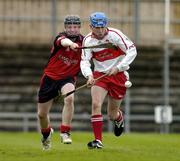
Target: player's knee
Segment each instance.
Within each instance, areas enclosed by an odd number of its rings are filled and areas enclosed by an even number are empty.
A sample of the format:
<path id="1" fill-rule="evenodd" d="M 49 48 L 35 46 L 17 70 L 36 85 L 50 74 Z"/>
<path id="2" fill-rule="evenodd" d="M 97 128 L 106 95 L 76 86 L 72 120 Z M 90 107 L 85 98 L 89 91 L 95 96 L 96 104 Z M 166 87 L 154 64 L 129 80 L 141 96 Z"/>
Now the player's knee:
<path id="1" fill-rule="evenodd" d="M 38 118 L 41 120 L 47 117 L 48 116 L 42 113 L 38 113 Z"/>
<path id="2" fill-rule="evenodd" d="M 47 117 L 47 113 L 42 112 L 38 112 L 38 117 L 39 119 L 43 119 Z"/>

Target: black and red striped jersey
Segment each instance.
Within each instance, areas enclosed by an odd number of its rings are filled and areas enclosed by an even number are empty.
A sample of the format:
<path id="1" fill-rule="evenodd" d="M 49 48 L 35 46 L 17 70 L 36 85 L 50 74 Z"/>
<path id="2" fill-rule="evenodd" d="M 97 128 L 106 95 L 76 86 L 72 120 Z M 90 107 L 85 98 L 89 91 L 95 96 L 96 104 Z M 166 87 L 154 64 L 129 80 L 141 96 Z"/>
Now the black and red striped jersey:
<path id="1" fill-rule="evenodd" d="M 67 38 L 76 43 L 80 46 L 82 45 L 83 37 L 81 34 L 75 37 L 68 37 L 66 33 L 64 32 L 60 33 L 59 34 L 56 38 L 55 38 L 53 46 L 51 50 L 51 54 L 49 58 L 49 60 L 44 70 L 44 74 L 55 80 L 64 79 L 68 77 L 74 77 L 79 73 L 80 69 L 81 54 L 81 50 L 74 51 L 69 47 L 65 47 L 61 45 L 61 40 L 65 38 Z"/>

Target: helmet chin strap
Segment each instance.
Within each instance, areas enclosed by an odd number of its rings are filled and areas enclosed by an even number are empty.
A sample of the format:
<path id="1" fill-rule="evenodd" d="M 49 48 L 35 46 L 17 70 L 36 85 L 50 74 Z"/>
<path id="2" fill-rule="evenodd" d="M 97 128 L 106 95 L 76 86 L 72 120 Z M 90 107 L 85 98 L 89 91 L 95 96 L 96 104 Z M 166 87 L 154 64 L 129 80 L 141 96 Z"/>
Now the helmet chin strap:
<path id="1" fill-rule="evenodd" d="M 79 38 L 79 34 L 75 35 L 68 35 L 67 33 L 67 38 L 68 38 L 72 41 L 74 42 L 78 40 Z"/>
<path id="2" fill-rule="evenodd" d="M 70 38 L 75 38 L 79 36 L 79 34 L 74 35 L 70 34 L 68 34 L 66 35 Z"/>

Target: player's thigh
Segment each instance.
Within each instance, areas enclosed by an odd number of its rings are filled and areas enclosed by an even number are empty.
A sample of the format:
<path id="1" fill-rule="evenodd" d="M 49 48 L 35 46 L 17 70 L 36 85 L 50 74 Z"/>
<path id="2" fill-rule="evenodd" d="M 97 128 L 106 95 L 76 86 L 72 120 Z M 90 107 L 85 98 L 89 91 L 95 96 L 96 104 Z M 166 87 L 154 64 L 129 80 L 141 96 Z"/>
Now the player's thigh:
<path id="1" fill-rule="evenodd" d="M 73 91 L 75 88 L 74 84 L 69 82 L 70 83 L 66 83 L 63 87 L 62 85 L 61 92 L 63 94 L 67 94 L 69 92 Z M 74 98 L 74 93 L 73 93 L 68 96 L 64 98 L 64 101 L 65 105 L 72 107 L 73 106 Z"/>
<path id="2" fill-rule="evenodd" d="M 42 115 L 40 116 L 47 115 L 48 114 L 50 109 L 51 109 L 53 103 L 53 99 L 50 100 L 44 103 L 38 103 L 38 110 L 37 108 L 38 112 L 38 115 Z"/>
<path id="3" fill-rule="evenodd" d="M 61 92 L 63 94 L 65 94 L 75 89 L 75 87 L 73 83 L 66 83 L 63 87 L 62 85 Z"/>
<path id="4" fill-rule="evenodd" d="M 107 94 L 107 90 L 106 90 L 103 88 L 95 85 L 91 87 L 91 91 L 92 101 L 93 103 L 97 103 L 101 105 L 102 105 L 103 102 Z"/>

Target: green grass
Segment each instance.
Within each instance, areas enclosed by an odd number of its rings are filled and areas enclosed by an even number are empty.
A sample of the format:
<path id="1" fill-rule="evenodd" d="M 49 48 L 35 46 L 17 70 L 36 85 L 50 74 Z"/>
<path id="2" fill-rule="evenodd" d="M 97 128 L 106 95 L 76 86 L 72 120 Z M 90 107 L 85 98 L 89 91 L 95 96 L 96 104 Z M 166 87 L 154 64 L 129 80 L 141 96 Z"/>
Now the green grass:
<path id="1" fill-rule="evenodd" d="M 52 140 L 53 146 L 50 151 L 42 151 L 40 143 L 40 135 L 37 133 L 0 133 L 0 161 L 180 161 L 180 135 L 170 134 L 171 135 L 161 134 L 125 134 L 118 138 L 114 136 L 110 133 L 104 133 L 104 142 L 103 140 L 104 148 L 100 150 L 95 149 L 91 150 L 87 149 L 86 145 L 88 141 L 92 140 L 92 133 L 74 132 L 72 134 L 73 141 L 73 145 L 64 145 L 59 142 L 59 133 L 54 133 Z"/>

